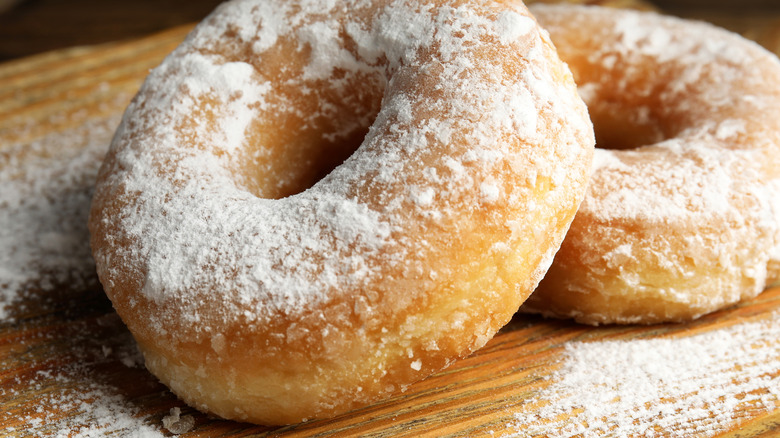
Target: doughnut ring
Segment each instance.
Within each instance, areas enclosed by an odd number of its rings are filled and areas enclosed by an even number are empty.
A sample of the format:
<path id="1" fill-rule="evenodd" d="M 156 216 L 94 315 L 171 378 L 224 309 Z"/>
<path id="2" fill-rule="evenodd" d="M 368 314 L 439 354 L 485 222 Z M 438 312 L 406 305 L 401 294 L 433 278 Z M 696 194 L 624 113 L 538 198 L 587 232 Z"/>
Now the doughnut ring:
<path id="1" fill-rule="evenodd" d="M 386 398 L 484 345 L 509 319 L 541 279 L 585 194 L 594 145 L 592 127 L 570 73 L 521 1 L 364 1 L 314 2 L 279 0 L 248 0 L 223 3 L 150 75 L 127 110 L 99 174 L 89 222 L 93 252 L 101 283 L 142 350 L 148 369 L 191 406 L 226 418 L 265 424 L 284 424 L 331 416 Z"/>
<path id="2" fill-rule="evenodd" d="M 559 317 L 570 317 L 585 323 L 652 323 L 690 320 L 754 296 L 780 277 L 780 63 L 776 57 L 750 41 L 713 26 L 649 13 L 593 7 L 535 4 L 531 9 L 543 27 L 548 30 L 563 60 L 569 64 L 594 124 L 597 142 L 592 179 L 585 199 L 546 277 L 521 310 Z"/>

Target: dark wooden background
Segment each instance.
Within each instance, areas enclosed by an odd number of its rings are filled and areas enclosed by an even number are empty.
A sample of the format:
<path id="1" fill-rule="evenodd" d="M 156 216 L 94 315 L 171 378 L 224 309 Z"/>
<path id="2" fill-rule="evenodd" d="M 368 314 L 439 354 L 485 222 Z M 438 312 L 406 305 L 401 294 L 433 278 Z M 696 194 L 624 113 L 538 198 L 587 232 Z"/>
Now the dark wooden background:
<path id="1" fill-rule="evenodd" d="M 182 24 L 199 21 L 219 4 L 221 0 L 15 0 L 16 4 L 0 13 L 0 62 L 50 50 L 80 45 L 90 45 L 104 42 L 125 40 L 148 35 Z M 8 0 L 0 0 L 0 5 Z"/>
<path id="2" fill-rule="evenodd" d="M 46 51 L 67 47 L 130 39 L 147 35 L 181 24 L 198 21 L 210 12 L 222 0 L 0 0 L 0 62 Z M 746 29 L 745 22 L 749 23 L 770 13 L 780 16 L 780 0 L 648 0 L 665 12 L 683 16 L 703 18 L 740 32 Z M 775 27 L 780 28 L 779 21 Z"/>

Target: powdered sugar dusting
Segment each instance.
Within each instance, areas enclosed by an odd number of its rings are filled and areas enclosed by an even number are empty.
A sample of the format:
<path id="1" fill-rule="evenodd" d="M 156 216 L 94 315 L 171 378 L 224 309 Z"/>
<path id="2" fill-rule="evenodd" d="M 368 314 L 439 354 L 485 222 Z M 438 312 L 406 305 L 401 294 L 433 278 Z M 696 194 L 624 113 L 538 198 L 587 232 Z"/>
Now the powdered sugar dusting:
<path id="1" fill-rule="evenodd" d="M 229 62 L 217 64 L 212 59 L 199 53 L 189 53 L 183 55 L 178 66 L 185 73 L 179 76 L 171 75 L 165 66 L 152 72 L 149 79 L 159 82 L 162 89 L 171 91 L 180 90 L 184 91 L 180 101 L 172 102 L 173 110 L 182 111 L 195 105 L 201 105 L 203 113 L 199 116 L 206 117 L 208 113 L 225 121 L 225 129 L 217 131 L 207 124 L 194 120 L 183 120 L 179 122 L 189 128 L 188 135 L 199 137 L 212 147 L 229 153 L 243 147 L 249 125 L 256 116 L 256 112 L 249 109 L 261 99 L 268 90 L 268 84 L 256 78 L 253 66 L 245 62 Z M 163 131 L 158 134 L 170 138 L 177 134 L 172 131 Z M 148 101 L 145 105 L 154 105 L 155 101 Z M 174 127 L 182 130 L 182 125 Z M 161 107 L 153 109 L 160 112 Z"/>
<path id="2" fill-rule="evenodd" d="M 692 143 L 682 146 L 680 140 L 670 140 L 657 146 L 666 149 L 665 153 L 655 153 L 651 150 L 632 151 L 616 154 L 612 151 L 600 149 L 596 152 L 596 180 L 599 185 L 599 197 L 586 198 L 588 210 L 596 212 L 601 219 L 605 221 L 615 217 L 636 218 L 647 221 L 660 222 L 667 220 L 689 221 L 704 215 L 710 215 L 725 219 L 734 212 L 734 207 L 730 202 L 735 192 L 760 193 L 764 191 L 758 170 L 747 167 L 742 163 L 758 160 L 762 154 L 748 151 L 714 150 L 704 147 L 696 148 Z M 756 181 L 753 185 L 742 189 L 734 179 L 733 175 L 739 175 L 743 181 Z"/>
<path id="3" fill-rule="evenodd" d="M 626 341 L 577 342 L 566 345 L 559 369 L 550 378 L 550 384 L 526 403 L 541 405 L 539 409 L 516 413 L 516 428 L 523 431 L 508 436 L 520 437 L 545 436 L 552 438 L 577 436 L 588 438 L 609 435 L 640 437 L 692 436 L 705 437 L 718 435 L 740 420 L 735 413 L 741 409 L 772 410 L 780 407 L 780 316 L 776 312 L 769 319 L 758 322 L 746 322 L 697 335 Z"/>

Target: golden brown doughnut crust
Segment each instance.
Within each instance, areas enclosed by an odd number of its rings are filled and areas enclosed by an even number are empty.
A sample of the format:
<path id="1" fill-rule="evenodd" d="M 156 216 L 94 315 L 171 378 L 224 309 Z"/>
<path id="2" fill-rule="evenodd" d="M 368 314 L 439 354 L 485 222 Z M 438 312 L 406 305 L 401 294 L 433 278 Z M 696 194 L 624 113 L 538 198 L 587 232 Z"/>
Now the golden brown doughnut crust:
<path id="1" fill-rule="evenodd" d="M 482 346 L 505 324 L 542 277 L 584 194 L 592 155 L 592 128 L 569 72 L 521 2 L 445 1 L 327 1 L 245 0 L 222 4 L 151 74 L 126 113 L 99 175 L 90 221 L 91 241 L 101 282 L 144 353 L 148 368 L 189 404 L 222 417 L 267 424 L 281 424 L 338 414 L 387 397 Z"/>
<path id="2" fill-rule="evenodd" d="M 560 317 L 571 317 L 586 323 L 650 323 L 688 320 L 754 296 L 778 278 L 780 249 L 780 64 L 775 56 L 749 41 L 713 26 L 653 14 L 593 7 L 538 5 L 531 9 L 550 34 L 563 60 L 570 65 L 594 124 L 598 144 L 589 191 L 548 274 L 522 310 Z"/>

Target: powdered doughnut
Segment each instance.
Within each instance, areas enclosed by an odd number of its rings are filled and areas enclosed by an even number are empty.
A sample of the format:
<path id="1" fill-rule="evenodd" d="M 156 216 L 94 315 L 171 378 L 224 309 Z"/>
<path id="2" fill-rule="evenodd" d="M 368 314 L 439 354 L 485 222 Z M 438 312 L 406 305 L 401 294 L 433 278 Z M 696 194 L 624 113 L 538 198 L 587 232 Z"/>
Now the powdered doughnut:
<path id="1" fill-rule="evenodd" d="M 144 353 L 148 368 L 177 394 L 196 408 L 228 418 L 268 424 L 290 423 L 339 413 L 385 398 L 480 347 L 506 323 L 543 276 L 585 193 L 594 139 L 586 111 L 570 75 L 521 2 L 443 1 L 358 1 L 324 2 L 248 0 L 222 4 L 151 74 L 126 113 L 100 173 L 90 219 L 93 250 L 101 282 Z"/>
<path id="2" fill-rule="evenodd" d="M 570 65 L 595 126 L 597 142 L 593 174 L 588 193 L 547 276 L 522 310 L 573 318 L 586 323 L 648 323 L 689 320 L 758 294 L 770 282 L 777 279 L 780 253 L 780 66 L 777 58 L 750 41 L 712 26 L 653 14 L 593 7 L 539 6 L 531 10 L 549 32 L 563 59 Z"/>

